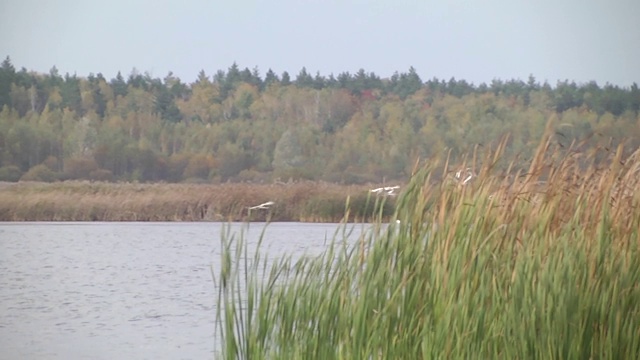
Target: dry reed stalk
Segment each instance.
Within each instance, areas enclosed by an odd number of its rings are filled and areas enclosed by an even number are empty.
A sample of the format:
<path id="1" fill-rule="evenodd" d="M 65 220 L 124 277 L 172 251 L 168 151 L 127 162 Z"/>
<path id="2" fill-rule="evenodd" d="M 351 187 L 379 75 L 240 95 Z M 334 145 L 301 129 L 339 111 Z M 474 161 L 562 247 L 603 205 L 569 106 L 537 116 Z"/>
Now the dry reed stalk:
<path id="1" fill-rule="evenodd" d="M 638 189 L 640 188 L 640 149 L 623 160 L 623 145 L 618 146 L 615 152 L 610 152 L 597 163 L 595 159 L 596 153 L 578 152 L 572 147 L 580 147 L 582 143 L 572 144 L 565 153 L 551 147 L 550 134 L 540 144 L 531 162 L 528 172 L 522 173 L 514 169 L 513 162 L 508 165 L 506 172 L 498 175 L 494 174 L 493 168 L 500 158 L 506 142 L 506 138 L 498 144 L 497 149 L 489 152 L 484 156 L 477 180 L 470 186 L 458 187 L 455 191 L 449 187 L 441 188 L 436 202 L 438 209 L 450 209 L 454 212 L 434 210 L 440 226 L 451 219 L 459 219 L 461 206 L 472 202 L 478 198 L 486 198 L 487 213 L 494 217 L 500 223 L 509 224 L 517 222 L 522 226 L 522 234 L 536 227 L 540 213 L 550 217 L 546 222 L 549 232 L 557 232 L 574 217 L 580 206 L 588 206 L 591 211 L 579 211 L 586 227 L 592 226 L 595 232 L 596 219 L 600 218 L 604 208 L 609 209 L 613 224 L 623 233 L 637 225 L 637 220 L 633 215 L 639 203 Z M 518 220 L 515 214 L 522 214 L 523 208 L 530 216 Z M 445 174 L 452 165 L 447 157 L 444 163 Z M 465 169 L 467 163 L 463 162 L 459 168 Z M 603 162 L 608 164 L 606 168 L 601 168 Z M 453 224 L 450 228 L 458 228 L 457 224 Z M 476 154 L 472 163 L 476 163 Z"/>

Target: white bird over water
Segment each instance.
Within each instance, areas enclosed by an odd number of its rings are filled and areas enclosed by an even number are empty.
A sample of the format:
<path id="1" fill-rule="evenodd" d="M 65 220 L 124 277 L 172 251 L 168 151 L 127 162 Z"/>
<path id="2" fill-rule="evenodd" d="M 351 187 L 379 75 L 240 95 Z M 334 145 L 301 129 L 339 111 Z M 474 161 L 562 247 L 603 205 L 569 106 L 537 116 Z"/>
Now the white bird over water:
<path id="1" fill-rule="evenodd" d="M 275 204 L 273 201 L 269 201 L 262 204 L 250 207 L 249 206 L 249 210 L 264 209 L 269 209 L 269 207 Z"/>

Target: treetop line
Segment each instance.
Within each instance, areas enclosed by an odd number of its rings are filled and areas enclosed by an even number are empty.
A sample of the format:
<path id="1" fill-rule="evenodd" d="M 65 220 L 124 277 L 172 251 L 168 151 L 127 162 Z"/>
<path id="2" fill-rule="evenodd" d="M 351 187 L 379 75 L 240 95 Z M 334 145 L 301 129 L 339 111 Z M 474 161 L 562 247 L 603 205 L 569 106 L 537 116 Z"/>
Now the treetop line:
<path id="1" fill-rule="evenodd" d="M 318 72 L 313 76 L 303 67 L 293 81 L 286 70 L 279 76 L 269 68 L 263 79 L 257 67 L 241 69 L 235 62 L 226 70 L 218 70 L 210 80 L 204 69 L 200 71 L 196 80 L 191 86 L 184 83 L 170 71 L 163 79 L 152 77 L 149 73 L 141 74 L 134 68 L 126 81 L 120 71 L 109 83 L 118 95 L 125 95 L 128 85 L 158 93 L 160 102 L 167 101 L 165 93 L 173 97 L 187 97 L 193 85 L 212 81 L 220 86 L 220 97 L 224 98 L 235 85 L 242 83 L 253 85 L 260 91 L 264 91 L 270 84 L 278 84 L 282 86 L 294 85 L 300 88 L 311 88 L 319 90 L 327 88 L 347 89 L 356 95 L 369 96 L 372 90 L 378 90 L 386 94 L 390 93 L 405 98 L 424 87 L 434 91 L 459 97 L 470 94 L 491 92 L 497 94 L 520 96 L 539 89 L 555 93 L 558 111 L 582 105 L 585 101 L 584 95 L 618 99 L 617 104 L 613 104 L 604 109 L 618 115 L 628 108 L 635 110 L 633 101 L 625 101 L 624 97 L 632 99 L 639 92 L 636 82 L 629 88 L 606 84 L 602 87 L 594 81 L 579 85 L 569 80 L 560 81 L 553 87 L 545 81 L 542 85 L 531 74 L 526 82 L 518 79 L 506 80 L 494 79 L 490 84 L 482 83 L 477 86 L 462 79 L 458 81 L 453 77 L 447 81 L 436 77 L 423 81 L 412 66 L 406 73 L 395 72 L 390 78 L 382 79 L 373 72 L 366 72 L 363 68 L 354 74 L 343 72 L 335 76 L 331 73 L 327 78 Z M 0 106 L 8 104 L 8 94 L 11 84 L 28 87 L 38 84 L 37 78 L 43 78 L 48 80 L 49 85 L 67 85 L 72 88 L 78 80 L 78 76 L 66 74 L 63 78 L 54 65 L 48 74 L 40 75 L 29 71 L 24 67 L 17 73 L 8 55 L 3 62 L 0 69 Z M 95 75 L 91 72 L 86 79 L 91 83 L 107 81 L 101 73 Z"/>
<path id="2" fill-rule="evenodd" d="M 454 158 L 480 144 L 488 144 L 510 132 L 509 153 L 526 155 L 532 153 L 550 117 L 563 125 L 557 141 L 563 146 L 597 132 L 605 137 L 640 139 L 640 131 L 637 126 L 640 94 L 636 83 L 627 89 L 609 84 L 601 86 L 594 82 L 579 85 L 574 82 L 560 81 L 553 87 L 546 82 L 541 84 L 531 75 L 528 80 L 495 80 L 488 84 L 475 85 L 463 80 L 422 80 L 414 68 L 385 79 L 362 69 L 354 74 L 344 72 L 334 76 L 312 75 L 303 67 L 294 79 L 286 71 L 279 75 L 269 69 L 263 77 L 257 69 L 240 68 L 236 63 L 210 77 L 202 70 L 193 83 L 187 84 L 170 73 L 162 79 L 134 71 L 125 79 L 120 72 L 110 81 L 100 74 L 83 77 L 66 74 L 62 76 L 54 66 L 47 75 L 15 69 L 8 56 L 0 66 L 0 180 L 15 181 L 23 178 L 41 180 L 86 179 L 156 181 L 270 181 L 296 178 L 351 183 L 406 179 L 417 159 L 426 159 L 450 151 Z"/>

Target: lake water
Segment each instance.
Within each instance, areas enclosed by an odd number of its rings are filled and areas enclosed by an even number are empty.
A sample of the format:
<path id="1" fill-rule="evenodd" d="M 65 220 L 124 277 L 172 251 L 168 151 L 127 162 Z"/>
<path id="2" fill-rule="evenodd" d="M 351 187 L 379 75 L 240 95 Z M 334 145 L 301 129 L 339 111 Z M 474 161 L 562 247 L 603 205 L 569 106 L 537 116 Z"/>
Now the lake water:
<path id="1" fill-rule="evenodd" d="M 217 292 L 212 279 L 211 268 L 219 272 L 221 230 L 230 224 L 214 223 L 0 223 L 0 359 L 199 359 L 214 358 L 214 348 L 217 340 L 214 336 Z M 335 224 L 273 223 L 266 227 L 262 248 L 269 258 L 290 254 L 294 257 L 321 254 L 339 226 Z M 266 225 L 261 223 L 241 224 L 231 224 L 231 233 L 239 234 L 242 227 L 249 247 L 253 249 Z M 350 225 L 355 231 L 348 239 L 356 239 L 363 229 L 363 225 Z"/>

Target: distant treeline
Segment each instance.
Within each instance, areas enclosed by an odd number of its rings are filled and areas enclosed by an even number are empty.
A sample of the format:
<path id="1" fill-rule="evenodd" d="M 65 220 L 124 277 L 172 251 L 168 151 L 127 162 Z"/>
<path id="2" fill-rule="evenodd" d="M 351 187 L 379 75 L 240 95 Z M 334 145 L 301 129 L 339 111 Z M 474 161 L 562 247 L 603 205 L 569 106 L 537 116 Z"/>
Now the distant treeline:
<path id="1" fill-rule="evenodd" d="M 0 181 L 85 179 L 115 181 L 219 182 L 228 181 L 271 182 L 275 180 L 302 179 L 349 183 L 376 182 L 407 179 L 417 162 L 446 153 L 454 159 L 479 147 L 491 146 L 505 134 L 510 133 L 507 154 L 519 154 L 523 168 L 527 165 L 548 121 L 558 128 L 555 146 L 567 149 L 574 140 L 582 141 L 580 148 L 603 146 L 626 139 L 629 152 L 640 144 L 640 92 L 635 82 L 630 88 L 565 81 L 556 84 L 540 83 L 531 75 L 528 80 L 495 80 L 488 84 L 475 85 L 463 80 L 421 79 L 414 67 L 385 79 L 362 69 L 354 74 L 347 72 L 327 76 L 309 73 L 304 67 L 294 78 L 287 72 L 276 74 L 270 69 L 262 76 L 258 69 L 240 68 L 236 63 L 210 77 L 202 70 L 194 83 L 186 84 L 171 73 L 162 79 L 132 71 L 126 79 L 120 74 L 109 80 L 99 73 L 84 78 L 69 74 L 61 75 L 54 66 L 48 74 L 39 74 L 23 68 L 17 72 L 8 56 L 0 68 Z"/>

